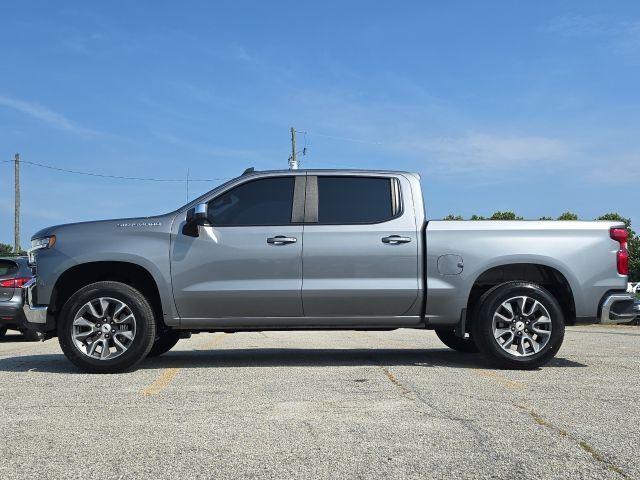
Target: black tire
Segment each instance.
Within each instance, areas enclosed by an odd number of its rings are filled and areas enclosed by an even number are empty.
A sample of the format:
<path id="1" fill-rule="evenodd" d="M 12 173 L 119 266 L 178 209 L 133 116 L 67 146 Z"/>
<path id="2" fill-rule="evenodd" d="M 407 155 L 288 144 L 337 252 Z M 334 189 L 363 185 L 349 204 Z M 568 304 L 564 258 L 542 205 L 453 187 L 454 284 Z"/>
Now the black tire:
<path id="1" fill-rule="evenodd" d="M 137 290 L 123 283 L 111 281 L 103 281 L 87 285 L 73 294 L 64 306 L 58 319 L 58 337 L 60 345 L 66 357 L 75 365 L 82 370 L 89 373 L 119 373 L 133 369 L 137 364 L 145 358 L 152 347 L 155 337 L 156 326 L 153 311 L 147 299 Z M 86 303 L 101 297 L 109 297 L 125 303 L 135 317 L 136 332 L 128 348 L 120 355 L 112 359 L 99 359 L 93 358 L 81 352 L 72 339 L 73 328 L 73 321 L 76 314 Z"/>
<path id="2" fill-rule="evenodd" d="M 500 368 L 511 369 L 535 369 L 545 364 L 553 358 L 561 347 L 564 338 L 565 324 L 563 312 L 558 302 L 552 294 L 542 287 L 534 283 L 523 281 L 510 281 L 494 287 L 485 293 L 478 302 L 477 314 L 472 321 L 472 335 L 480 351 L 495 365 Z M 500 346 L 493 333 L 493 317 L 502 303 L 513 297 L 526 296 L 536 300 L 547 310 L 551 323 L 551 333 L 547 342 L 538 352 L 525 356 L 516 356 L 508 352 Z"/>
<path id="3" fill-rule="evenodd" d="M 38 341 L 40 340 L 37 333 L 30 330 L 22 330 L 20 331 L 26 341 Z"/>
<path id="4" fill-rule="evenodd" d="M 0 327 L 0 338 L 3 338 L 5 335 L 7 331 L 7 328 L 5 327 Z"/>
<path id="5" fill-rule="evenodd" d="M 454 331 L 450 330 L 436 330 L 435 332 L 439 339 L 448 347 L 458 352 L 471 353 L 478 352 L 478 348 L 470 335 L 463 338 L 456 335 Z"/>
<path id="6" fill-rule="evenodd" d="M 177 343 L 180 339 L 180 332 L 175 330 L 170 330 L 160 334 L 156 339 L 152 347 L 147 356 L 148 357 L 154 357 L 159 356 L 171 350 Z"/>

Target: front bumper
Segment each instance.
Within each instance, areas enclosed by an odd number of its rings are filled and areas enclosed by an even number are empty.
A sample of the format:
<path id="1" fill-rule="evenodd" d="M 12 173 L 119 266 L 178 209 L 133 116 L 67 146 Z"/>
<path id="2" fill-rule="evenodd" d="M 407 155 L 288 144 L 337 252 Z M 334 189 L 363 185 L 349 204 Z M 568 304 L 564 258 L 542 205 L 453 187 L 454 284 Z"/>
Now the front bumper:
<path id="1" fill-rule="evenodd" d="M 48 305 L 37 305 L 37 279 L 34 277 L 22 287 L 23 304 L 22 308 L 24 320 L 24 327 L 30 330 L 40 333 L 45 333 L 53 328 L 52 327 L 48 314 Z"/>
<path id="2" fill-rule="evenodd" d="M 629 322 L 633 320 L 639 314 L 634 310 L 635 296 L 630 293 L 614 293 L 606 296 L 602 304 L 601 311 L 599 319 L 601 324 L 613 324 Z"/>

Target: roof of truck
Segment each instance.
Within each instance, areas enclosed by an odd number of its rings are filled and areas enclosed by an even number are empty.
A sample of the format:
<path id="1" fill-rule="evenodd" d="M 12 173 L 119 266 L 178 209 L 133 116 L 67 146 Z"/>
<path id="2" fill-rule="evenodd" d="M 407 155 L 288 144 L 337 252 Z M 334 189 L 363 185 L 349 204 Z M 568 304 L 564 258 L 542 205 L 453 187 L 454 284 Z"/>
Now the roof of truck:
<path id="1" fill-rule="evenodd" d="M 339 173 L 351 173 L 364 174 L 368 173 L 381 174 L 396 174 L 415 175 L 419 176 L 419 174 L 414 172 L 393 170 L 380 170 L 378 169 L 374 170 L 362 169 L 304 169 L 302 168 L 294 170 L 289 169 L 271 170 L 253 170 L 249 168 L 242 174 L 244 175 L 268 173 L 290 173 L 294 172 L 317 173 L 330 173 L 334 172 Z"/>

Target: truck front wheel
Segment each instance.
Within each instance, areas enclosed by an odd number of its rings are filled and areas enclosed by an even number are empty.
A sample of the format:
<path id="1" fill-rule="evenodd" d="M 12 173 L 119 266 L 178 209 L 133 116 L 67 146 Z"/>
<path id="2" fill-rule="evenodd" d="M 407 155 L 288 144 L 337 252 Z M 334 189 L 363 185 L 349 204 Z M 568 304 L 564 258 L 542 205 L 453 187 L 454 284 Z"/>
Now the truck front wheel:
<path id="1" fill-rule="evenodd" d="M 58 322 L 58 336 L 60 345 L 67 358 L 83 371 L 91 373 L 118 373 L 131 369 L 147 356 L 154 343 L 156 327 L 152 308 L 146 298 L 137 290 L 123 283 L 110 281 L 102 281 L 85 286 L 70 297 L 62 309 Z"/>
<path id="2" fill-rule="evenodd" d="M 177 343 L 180 339 L 180 332 L 175 330 L 170 330 L 159 334 L 154 343 L 149 353 L 148 352 L 148 357 L 154 357 L 159 356 L 167 352 L 173 348 Z"/>
<path id="3" fill-rule="evenodd" d="M 480 298 L 478 312 L 472 324 L 473 337 L 480 351 L 484 354 L 498 367 L 516 369 L 535 369 L 545 364 L 556 355 L 563 342 L 565 327 L 563 312 L 555 298 L 544 288 L 534 283 L 523 281 L 511 281 L 493 287 Z"/>

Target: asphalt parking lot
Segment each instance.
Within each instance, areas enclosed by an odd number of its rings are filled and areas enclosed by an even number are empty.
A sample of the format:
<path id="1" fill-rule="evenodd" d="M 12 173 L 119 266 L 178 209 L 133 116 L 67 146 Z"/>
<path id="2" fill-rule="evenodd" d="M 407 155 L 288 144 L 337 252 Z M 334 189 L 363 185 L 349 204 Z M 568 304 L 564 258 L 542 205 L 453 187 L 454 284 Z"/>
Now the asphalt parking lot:
<path id="1" fill-rule="evenodd" d="M 78 373 L 61 353 L 56 340 L 31 344 L 10 336 L 0 343 L 0 478 L 323 478 L 640 478 L 640 329 L 636 327 L 592 327 L 570 327 L 559 356 L 547 367 L 531 372 L 492 370 L 479 355 L 457 353 L 445 348 L 432 332 L 408 330 L 388 332 L 279 332 L 195 335 L 161 358 L 146 360 L 137 372 L 118 375 L 89 375 Z"/>

